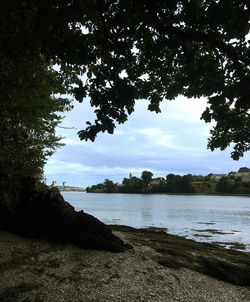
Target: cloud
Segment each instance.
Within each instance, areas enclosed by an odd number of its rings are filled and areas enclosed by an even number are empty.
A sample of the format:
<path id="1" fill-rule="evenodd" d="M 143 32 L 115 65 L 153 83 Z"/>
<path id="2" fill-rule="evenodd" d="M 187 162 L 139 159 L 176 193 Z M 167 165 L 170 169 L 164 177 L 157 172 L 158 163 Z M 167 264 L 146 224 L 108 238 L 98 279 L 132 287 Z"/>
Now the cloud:
<path id="1" fill-rule="evenodd" d="M 160 146 L 169 147 L 173 147 L 173 140 L 174 136 L 169 134 L 168 134 L 161 129 L 157 128 L 142 128 L 134 130 L 135 135 L 136 134 L 143 135 L 151 144 Z"/>
<path id="2" fill-rule="evenodd" d="M 82 142 L 78 139 L 80 138 L 71 139 L 73 138 L 64 138 L 61 140 L 61 144 L 62 143 L 68 146 L 70 145 L 73 146 L 82 146 Z"/>
<path id="3" fill-rule="evenodd" d="M 150 170 L 157 176 L 164 176 L 170 173 L 183 174 L 191 173 L 196 174 L 205 174 L 235 171 L 241 166 L 249 166 L 249 153 L 238 162 L 232 161 L 230 157 L 230 151 L 213 151 L 207 150 L 207 139 L 212 125 L 200 120 L 201 115 L 207 105 L 205 99 L 196 99 L 188 100 L 182 96 L 173 101 L 164 100 L 161 106 L 162 113 L 158 114 L 147 111 L 147 101 L 136 101 L 135 111 L 124 125 L 118 125 L 113 135 L 100 133 L 94 143 L 79 140 L 77 132 L 86 126 L 86 121 L 95 119 L 93 111 L 87 100 L 81 104 L 76 103 L 74 109 L 70 112 L 66 112 L 63 127 L 74 127 L 78 129 L 58 129 L 57 133 L 64 137 L 63 141 L 66 145 L 58 150 L 49 160 L 45 168 L 45 175 L 49 184 L 52 180 L 56 180 L 60 183 L 65 181 L 69 184 L 86 186 L 100 182 L 107 178 L 116 181 L 120 181 L 130 173 L 139 177 L 143 170 Z"/>

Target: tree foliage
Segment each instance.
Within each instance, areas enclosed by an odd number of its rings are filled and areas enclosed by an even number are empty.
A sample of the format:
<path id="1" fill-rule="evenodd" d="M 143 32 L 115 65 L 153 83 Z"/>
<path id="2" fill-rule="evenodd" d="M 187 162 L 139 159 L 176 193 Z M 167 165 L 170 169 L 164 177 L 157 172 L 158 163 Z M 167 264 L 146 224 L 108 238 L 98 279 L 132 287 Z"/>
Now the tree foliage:
<path id="1" fill-rule="evenodd" d="M 235 183 L 227 177 L 222 177 L 218 182 L 216 185 L 216 191 L 222 193 L 231 193 L 235 192 L 235 187 L 236 189 Z"/>
<path id="2" fill-rule="evenodd" d="M 133 176 L 128 178 L 124 178 L 121 184 L 115 183 L 107 178 L 103 183 L 101 183 L 86 188 L 86 192 L 103 193 L 163 193 L 194 193 L 195 190 L 191 182 L 192 178 L 190 174 L 182 176 L 171 174 L 173 176 L 165 180 L 165 179 L 160 177 L 158 178 L 152 179 L 153 173 L 149 171 L 143 171 L 140 178 Z"/>
<path id="3" fill-rule="evenodd" d="M 111 193 L 115 192 L 116 188 L 116 184 L 111 180 L 107 179 L 105 179 L 104 184 L 103 182 L 105 192 L 110 193 Z"/>
<path id="4" fill-rule="evenodd" d="M 122 186 L 118 189 L 119 192 L 124 193 L 145 193 L 145 185 L 144 181 L 140 178 L 134 176 L 130 178 L 124 178 L 122 182 Z"/>
<path id="5" fill-rule="evenodd" d="M 94 140 L 98 132 L 105 131 L 113 133 L 116 123 L 124 123 L 133 111 L 136 99 L 147 99 L 149 103 L 148 109 L 160 113 L 160 102 L 165 99 L 172 100 L 181 94 L 188 97 L 208 96 L 208 107 L 201 117 L 207 122 L 216 121 L 208 145 L 210 149 L 219 148 L 223 150 L 233 142 L 234 148 L 232 158 L 237 159 L 250 149 L 249 88 L 249 68 L 250 58 L 249 43 L 246 39 L 249 29 L 249 0 L 197 0 L 193 1 L 185 0 L 158 1 L 142 0 L 121 0 L 117 1 L 103 0 L 67 0 L 63 1 L 53 0 L 19 1 L 15 6 L 21 12 L 20 17 L 28 10 L 32 12 L 29 23 L 32 31 L 32 47 L 38 46 L 42 53 L 59 64 L 61 75 L 70 86 L 70 91 L 80 103 L 87 95 L 91 100 L 91 105 L 95 107 L 96 119 L 93 123 L 88 122 L 87 128 L 78 133 L 82 140 Z M 5 4 L 10 2 L 5 0 Z"/>
<path id="6" fill-rule="evenodd" d="M 152 181 L 153 173 L 149 171 L 147 171 L 146 170 L 141 173 L 141 178 L 146 184 L 150 183 L 151 179 Z"/>
<path id="7" fill-rule="evenodd" d="M 246 194 L 250 195 L 250 183 L 249 178 L 243 178 L 235 172 L 231 172 L 219 179 L 213 178 L 213 174 L 209 174 L 205 176 L 188 174 L 183 176 L 172 174 L 168 174 L 165 179 L 161 177 L 151 178 L 149 182 L 145 182 L 142 177 L 136 177 L 124 178 L 121 184 L 112 182 L 113 181 L 107 179 L 103 182 L 86 188 L 86 192 L 99 193 L 150 193 L 185 194 L 185 193 L 190 194 L 194 193 L 201 194 Z M 247 175 L 249 168 L 243 167 L 238 170 L 245 172 Z M 149 171 L 145 171 L 150 173 L 154 174 Z"/>
<path id="8" fill-rule="evenodd" d="M 250 55 L 249 46 L 246 36 L 249 32 L 249 0 L 197 0 L 193 1 L 183 0 L 157 1 L 143 0 L 83 0 L 26 0 L 22 1 L 2 0 L 0 4 L 0 60 L 1 122 L 1 160 L 2 182 L 5 186 L 19 171 L 26 171 L 24 175 L 40 171 L 46 157 L 59 143 L 53 131 L 59 120 L 55 111 L 65 109 L 65 100 L 56 100 L 55 95 L 67 93 L 73 96 L 80 102 L 88 95 L 97 115 L 94 123 L 88 122 L 86 129 L 79 132 L 80 140 L 94 140 L 97 133 L 106 131 L 112 134 L 117 123 L 124 123 L 133 111 L 136 99 L 145 99 L 149 101 L 148 109 L 160 113 L 160 102 L 165 99 L 172 100 L 181 94 L 188 97 L 208 96 L 209 104 L 202 117 L 207 123 L 214 119 L 216 123 L 212 130 L 208 145 L 212 150 L 216 148 L 225 149 L 230 143 L 234 143 L 233 159 L 237 159 L 250 149 L 249 88 Z M 56 65 L 58 69 L 51 69 Z"/>
<path id="9" fill-rule="evenodd" d="M 195 191 L 195 190 L 191 182 L 192 178 L 190 177 L 190 173 L 189 175 L 185 175 L 183 176 L 170 174 L 170 175 L 174 175 L 172 176 L 167 178 L 167 184 L 166 191 L 170 193 L 194 193 Z"/>
<path id="10" fill-rule="evenodd" d="M 1 101 L 0 122 L 0 184 L 1 202 L 4 201 L 11 208 L 17 201 L 17 194 L 25 178 L 30 177 L 40 178 L 41 179 L 44 165 L 48 156 L 52 154 L 57 147 L 60 146 L 60 138 L 55 135 L 55 128 L 60 122 L 61 118 L 56 112 L 65 110 L 70 108 L 68 99 L 56 98 L 55 93 L 65 93 L 63 85 L 58 79 L 58 74 L 52 67 L 51 62 L 40 50 L 38 41 L 33 37 L 34 21 L 36 18 L 36 13 L 27 2 L 9 1 L 2 1 L 0 5 L 5 8 L 0 10 L 1 25 L 0 30 L 0 97 Z"/>
<path id="11" fill-rule="evenodd" d="M 243 173 L 250 172 L 250 169 L 247 167 L 241 167 L 238 171 L 238 173 Z"/>

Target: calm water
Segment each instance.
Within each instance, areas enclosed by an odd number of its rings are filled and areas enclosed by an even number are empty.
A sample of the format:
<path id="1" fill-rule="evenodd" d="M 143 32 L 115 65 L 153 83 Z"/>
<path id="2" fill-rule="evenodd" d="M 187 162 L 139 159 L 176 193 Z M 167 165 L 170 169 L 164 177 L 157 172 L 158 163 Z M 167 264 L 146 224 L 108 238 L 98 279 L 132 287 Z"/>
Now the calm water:
<path id="1" fill-rule="evenodd" d="M 62 192 L 64 198 L 78 210 L 82 210 L 97 217 L 106 224 L 118 224 L 127 225 L 135 227 L 147 227 L 151 226 L 165 228 L 169 233 L 180 235 L 200 241 L 207 242 L 238 242 L 246 244 L 247 250 L 250 251 L 250 197 L 218 196 L 178 195 L 154 195 L 132 194 L 99 194 L 79 192 Z"/>

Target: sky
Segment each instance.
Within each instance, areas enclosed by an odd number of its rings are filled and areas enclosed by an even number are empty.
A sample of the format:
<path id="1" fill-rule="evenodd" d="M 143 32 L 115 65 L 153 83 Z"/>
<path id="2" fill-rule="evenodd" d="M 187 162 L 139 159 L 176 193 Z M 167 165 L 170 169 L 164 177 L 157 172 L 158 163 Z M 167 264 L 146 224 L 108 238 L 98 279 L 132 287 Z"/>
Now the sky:
<path id="1" fill-rule="evenodd" d="M 105 133 L 100 133 L 95 142 L 80 141 L 77 132 L 86 127 L 86 121 L 94 121 L 95 116 L 87 98 L 82 104 L 76 102 L 72 111 L 63 114 L 64 118 L 61 127 L 73 127 L 77 129 L 69 129 L 57 128 L 57 134 L 63 137 L 62 142 L 66 145 L 59 149 L 48 159 L 44 173 L 47 184 L 56 181 L 59 186 L 64 182 L 68 185 L 84 187 L 102 182 L 107 178 L 120 183 L 124 177 L 128 177 L 129 173 L 135 176 L 139 177 L 142 171 L 147 170 L 151 171 L 155 177 L 164 177 L 170 173 L 182 175 L 190 173 L 197 175 L 206 175 L 210 173 L 227 173 L 238 170 L 242 166 L 250 167 L 250 153 L 246 153 L 244 157 L 238 161 L 233 161 L 230 156 L 230 149 L 223 151 L 217 150 L 212 152 L 207 149 L 207 141 L 212 124 L 207 124 L 199 118 L 206 107 L 206 99 L 189 99 L 179 96 L 176 100 L 172 101 L 163 100 L 161 107 L 161 113 L 157 114 L 147 110 L 147 101 L 143 100 L 137 101 L 134 112 L 125 124 L 117 126 L 113 135 Z"/>

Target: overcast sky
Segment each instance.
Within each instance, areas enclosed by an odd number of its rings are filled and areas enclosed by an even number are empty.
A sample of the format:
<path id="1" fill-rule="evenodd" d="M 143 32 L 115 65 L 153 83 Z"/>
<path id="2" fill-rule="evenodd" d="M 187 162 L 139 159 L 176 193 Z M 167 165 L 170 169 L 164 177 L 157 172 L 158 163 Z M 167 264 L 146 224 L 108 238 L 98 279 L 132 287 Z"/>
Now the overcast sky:
<path id="1" fill-rule="evenodd" d="M 118 125 L 113 135 L 100 133 L 94 143 L 90 142 L 80 141 L 76 132 L 84 128 L 87 120 L 94 121 L 93 111 L 87 100 L 81 104 L 76 103 L 73 110 L 65 114 L 62 126 L 78 128 L 69 130 L 63 129 L 58 129 L 58 134 L 64 137 L 65 146 L 61 148 L 49 159 L 45 168 L 45 175 L 48 185 L 55 179 L 60 186 L 64 180 L 69 185 L 86 186 L 102 182 L 107 178 L 120 182 L 131 173 L 135 176 L 140 176 L 143 170 L 150 170 L 156 176 L 165 176 L 170 173 L 183 175 L 189 173 L 206 175 L 210 173 L 226 173 L 237 170 L 242 166 L 250 166 L 250 154 L 248 153 L 240 161 L 233 161 L 230 157 L 230 150 L 224 151 L 213 151 L 207 150 L 207 139 L 212 125 L 200 120 L 201 114 L 206 106 L 206 99 L 187 100 L 182 96 L 173 101 L 164 101 L 161 106 L 162 113 L 158 114 L 147 111 L 147 101 L 137 101 L 135 111 L 124 125 Z"/>

